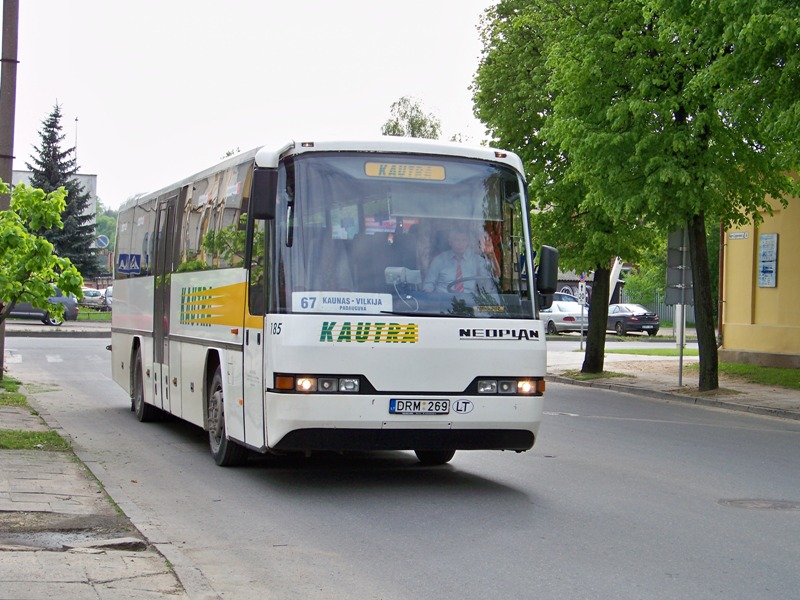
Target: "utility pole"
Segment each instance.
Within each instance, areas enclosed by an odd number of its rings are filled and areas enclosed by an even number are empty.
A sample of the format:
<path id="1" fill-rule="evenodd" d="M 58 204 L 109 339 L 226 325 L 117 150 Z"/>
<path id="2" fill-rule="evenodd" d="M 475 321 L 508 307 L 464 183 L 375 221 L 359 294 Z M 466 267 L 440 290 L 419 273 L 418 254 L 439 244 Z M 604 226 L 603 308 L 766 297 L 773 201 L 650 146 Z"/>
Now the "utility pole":
<path id="1" fill-rule="evenodd" d="M 2 51 L 0 71 L 0 178 L 11 188 L 13 171 L 13 155 L 16 91 L 18 34 L 19 0 L 3 0 L 3 16 Z M 8 210 L 10 206 L 10 198 L 7 194 L 0 197 L 0 210 Z M 2 357 L 0 357 L 0 367 L 2 362 Z"/>
<path id="2" fill-rule="evenodd" d="M 0 70 L 0 177 L 10 188 L 12 184 L 13 168 L 13 156 L 16 92 L 19 4 L 19 0 L 3 0 L 3 17 L 2 50 Z M 0 324 L 0 379 L 2 379 L 5 367 L 4 360 L 5 336 L 5 319 Z M 10 210 L 10 195 L 0 195 L 0 211 Z"/>

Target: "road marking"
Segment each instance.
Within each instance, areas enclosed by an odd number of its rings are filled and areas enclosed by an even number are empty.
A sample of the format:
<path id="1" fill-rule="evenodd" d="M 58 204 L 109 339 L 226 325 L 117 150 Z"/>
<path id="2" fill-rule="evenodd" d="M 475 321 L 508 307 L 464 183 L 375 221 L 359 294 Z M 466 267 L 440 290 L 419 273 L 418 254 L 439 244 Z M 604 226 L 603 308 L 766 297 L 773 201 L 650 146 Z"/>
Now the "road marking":
<path id="1" fill-rule="evenodd" d="M 46 359 L 48 363 L 59 363 L 63 362 L 63 358 L 59 355 L 46 355 Z"/>
<path id="2" fill-rule="evenodd" d="M 6 350 L 4 357 L 4 362 L 7 364 L 22 364 L 22 355 L 13 350 Z"/>
<path id="3" fill-rule="evenodd" d="M 552 412 L 544 411 L 543 414 L 549 416 L 564 416 L 577 417 L 581 416 L 579 414 L 563 412 Z"/>

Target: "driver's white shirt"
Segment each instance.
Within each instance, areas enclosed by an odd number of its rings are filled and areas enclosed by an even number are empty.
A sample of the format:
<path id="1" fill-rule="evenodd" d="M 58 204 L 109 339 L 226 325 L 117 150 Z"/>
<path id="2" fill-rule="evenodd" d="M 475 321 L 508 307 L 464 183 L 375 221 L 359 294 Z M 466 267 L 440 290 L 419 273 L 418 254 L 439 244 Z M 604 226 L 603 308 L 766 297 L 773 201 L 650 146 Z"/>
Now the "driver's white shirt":
<path id="1" fill-rule="evenodd" d="M 455 281 L 458 268 L 458 257 L 452 250 L 448 250 L 438 255 L 432 260 L 423 284 L 423 290 L 447 293 L 454 293 L 455 290 L 448 290 L 448 285 Z M 461 258 L 461 279 L 469 279 L 463 282 L 464 292 L 471 293 L 476 292 L 478 287 L 487 288 L 487 279 L 491 279 L 491 274 L 486 263 L 486 259 L 481 255 L 473 252 L 467 252 Z"/>

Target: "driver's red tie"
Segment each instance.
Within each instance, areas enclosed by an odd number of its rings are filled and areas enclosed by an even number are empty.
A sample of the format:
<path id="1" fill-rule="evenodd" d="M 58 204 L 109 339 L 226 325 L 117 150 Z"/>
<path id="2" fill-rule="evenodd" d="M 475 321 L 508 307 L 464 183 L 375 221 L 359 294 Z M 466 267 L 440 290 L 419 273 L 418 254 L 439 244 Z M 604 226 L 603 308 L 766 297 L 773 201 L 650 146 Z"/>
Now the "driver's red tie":
<path id="1" fill-rule="evenodd" d="M 464 292 L 464 286 L 462 280 L 463 276 L 461 264 L 461 260 L 457 258 L 456 278 L 456 282 L 453 287 L 454 291 L 459 292 Z"/>

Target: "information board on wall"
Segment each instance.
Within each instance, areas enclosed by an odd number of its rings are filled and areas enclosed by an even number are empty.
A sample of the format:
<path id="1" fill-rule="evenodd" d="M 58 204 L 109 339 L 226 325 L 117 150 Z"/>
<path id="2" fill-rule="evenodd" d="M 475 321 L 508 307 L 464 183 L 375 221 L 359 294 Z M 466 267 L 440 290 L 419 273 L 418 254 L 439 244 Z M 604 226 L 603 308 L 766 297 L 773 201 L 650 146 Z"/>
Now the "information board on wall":
<path id="1" fill-rule="evenodd" d="M 778 244 L 778 233 L 759 234 L 758 273 L 758 287 L 767 288 L 772 288 L 777 287 L 777 266 Z"/>

